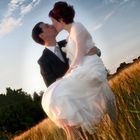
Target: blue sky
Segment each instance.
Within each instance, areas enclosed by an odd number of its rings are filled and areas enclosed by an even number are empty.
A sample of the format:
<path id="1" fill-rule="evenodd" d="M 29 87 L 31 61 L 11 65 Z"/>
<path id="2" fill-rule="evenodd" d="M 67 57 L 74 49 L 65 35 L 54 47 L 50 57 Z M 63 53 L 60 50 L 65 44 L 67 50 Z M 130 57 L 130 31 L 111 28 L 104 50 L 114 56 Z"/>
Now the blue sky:
<path id="1" fill-rule="evenodd" d="M 31 37 L 31 32 L 33 27 L 37 22 L 42 21 L 46 22 L 51 23 L 51 21 L 48 17 L 48 12 L 52 7 L 56 0 L 0 0 L 0 61 L 0 93 L 4 93 L 7 86 L 16 89 L 21 88 L 25 91 L 32 94 L 35 90 L 38 92 L 42 90 L 45 91 L 46 87 L 40 74 L 39 66 L 37 63 L 37 61 L 41 55 L 44 47 L 35 43 Z M 75 21 L 82 22 L 92 35 L 94 41 L 102 53 L 102 59 L 105 65 L 110 71 L 113 74 L 121 62 L 131 62 L 135 58 L 140 57 L 140 15 L 139 17 L 140 9 L 140 0 L 76 0 L 65 0 L 74 6 L 76 13 Z M 68 34 L 66 32 L 62 32 L 58 35 L 57 40 L 60 40 L 66 38 Z"/>

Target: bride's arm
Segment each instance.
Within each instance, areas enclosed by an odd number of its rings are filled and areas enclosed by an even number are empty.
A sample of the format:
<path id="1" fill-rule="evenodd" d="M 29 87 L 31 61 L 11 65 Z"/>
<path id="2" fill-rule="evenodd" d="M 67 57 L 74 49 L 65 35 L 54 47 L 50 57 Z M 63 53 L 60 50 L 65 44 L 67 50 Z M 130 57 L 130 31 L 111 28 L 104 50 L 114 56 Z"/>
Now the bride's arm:
<path id="1" fill-rule="evenodd" d="M 74 39 L 76 46 L 76 50 L 74 56 L 74 58 L 71 63 L 67 72 L 65 73 L 67 74 L 81 62 L 86 53 L 86 41 L 88 38 L 88 34 L 89 36 L 88 32 L 84 32 L 84 33 L 81 32 L 77 37 L 76 35 Z"/>

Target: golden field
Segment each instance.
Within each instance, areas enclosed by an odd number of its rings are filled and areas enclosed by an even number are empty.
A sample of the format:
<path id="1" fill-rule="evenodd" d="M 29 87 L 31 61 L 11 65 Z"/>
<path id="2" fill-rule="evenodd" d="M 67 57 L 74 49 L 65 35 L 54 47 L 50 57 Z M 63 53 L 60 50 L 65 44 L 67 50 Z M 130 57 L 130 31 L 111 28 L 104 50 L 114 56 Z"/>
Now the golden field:
<path id="1" fill-rule="evenodd" d="M 109 119 L 104 119 L 95 131 L 95 134 L 91 136 L 87 136 L 89 140 L 140 140 L 140 59 L 138 59 L 132 64 L 119 71 L 118 73 L 114 75 L 109 79 L 109 83 L 116 97 L 117 117 L 117 122 L 113 127 L 110 122 Z M 16 136 L 11 140 L 66 140 L 66 138 L 65 134 L 62 129 L 57 128 L 54 123 L 49 120 L 50 119 L 45 119 L 37 125 L 25 132 L 18 136 Z"/>

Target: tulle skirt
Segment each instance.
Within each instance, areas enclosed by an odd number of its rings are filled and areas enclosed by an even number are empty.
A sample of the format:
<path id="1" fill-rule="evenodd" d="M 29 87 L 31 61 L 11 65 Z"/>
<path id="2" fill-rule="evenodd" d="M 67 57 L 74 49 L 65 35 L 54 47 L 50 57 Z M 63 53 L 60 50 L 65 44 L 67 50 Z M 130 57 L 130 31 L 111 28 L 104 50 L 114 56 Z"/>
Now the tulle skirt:
<path id="1" fill-rule="evenodd" d="M 44 110 L 50 119 L 59 127 L 63 128 L 68 125 L 69 126 L 79 126 L 90 133 L 93 133 L 93 126 L 100 122 L 103 116 L 107 111 L 107 102 L 111 102 L 115 99 L 114 95 L 109 87 L 107 79 L 107 73 L 102 61 L 97 55 L 91 56 L 85 56 L 81 64 L 76 67 L 67 75 L 58 80 L 48 87 L 47 91 L 43 94 L 42 101 L 42 106 Z"/>

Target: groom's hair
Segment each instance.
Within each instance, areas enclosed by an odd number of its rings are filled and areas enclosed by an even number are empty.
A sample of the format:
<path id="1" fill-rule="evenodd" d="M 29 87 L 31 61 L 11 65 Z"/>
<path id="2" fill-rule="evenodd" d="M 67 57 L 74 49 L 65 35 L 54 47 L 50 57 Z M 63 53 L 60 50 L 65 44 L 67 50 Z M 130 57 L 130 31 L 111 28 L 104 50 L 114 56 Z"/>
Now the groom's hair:
<path id="1" fill-rule="evenodd" d="M 60 1 L 55 3 L 53 8 L 49 13 L 49 17 L 51 17 L 57 20 L 59 22 L 62 18 L 63 22 L 65 22 L 67 24 L 72 23 L 75 15 L 75 11 L 73 7 L 73 6 L 70 5 L 63 1 Z"/>
<path id="2" fill-rule="evenodd" d="M 34 41 L 42 45 L 46 45 L 45 44 L 44 40 L 39 37 L 39 35 L 43 32 L 41 28 L 40 29 L 40 24 L 43 24 L 43 22 L 40 22 L 36 24 L 32 30 L 32 37 Z"/>

